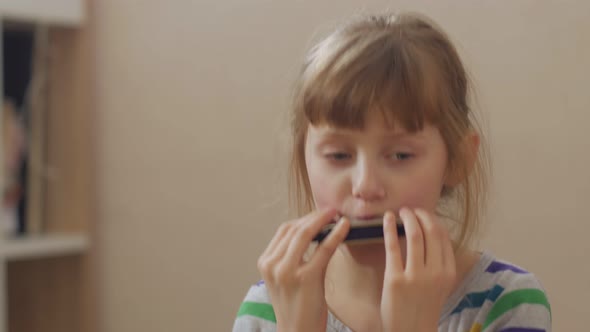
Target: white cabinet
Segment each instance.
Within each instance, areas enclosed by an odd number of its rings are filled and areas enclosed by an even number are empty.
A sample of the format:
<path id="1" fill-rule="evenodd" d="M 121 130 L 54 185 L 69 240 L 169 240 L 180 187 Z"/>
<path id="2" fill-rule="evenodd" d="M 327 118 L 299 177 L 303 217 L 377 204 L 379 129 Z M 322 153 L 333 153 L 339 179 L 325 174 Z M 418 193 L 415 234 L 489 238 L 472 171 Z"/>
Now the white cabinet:
<path id="1" fill-rule="evenodd" d="M 85 14 L 85 2 L 81 0 L 0 0 L 0 17 L 3 19 L 12 20 L 20 22 L 35 23 L 58 25 L 78 25 L 83 22 Z"/>

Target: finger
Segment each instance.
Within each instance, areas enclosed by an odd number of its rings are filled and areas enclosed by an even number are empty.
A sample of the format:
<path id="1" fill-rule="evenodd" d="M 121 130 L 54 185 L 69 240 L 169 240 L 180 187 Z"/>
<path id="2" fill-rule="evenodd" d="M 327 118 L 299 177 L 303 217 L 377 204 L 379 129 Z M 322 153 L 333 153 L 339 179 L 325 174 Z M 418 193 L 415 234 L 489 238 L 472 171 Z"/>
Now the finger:
<path id="1" fill-rule="evenodd" d="M 274 252 L 277 246 L 282 240 L 293 225 L 293 222 L 286 222 L 282 224 L 281 224 L 273 237 L 269 243 L 261 256 L 264 256 L 269 254 L 270 253 Z"/>
<path id="2" fill-rule="evenodd" d="M 403 273 L 403 263 L 401 250 L 398 236 L 396 222 L 396 218 L 394 214 L 389 211 L 385 213 L 383 226 L 384 228 L 384 242 L 386 254 L 386 265 L 385 274 L 392 273 L 396 274 L 399 273 Z"/>
<path id="3" fill-rule="evenodd" d="M 297 230 L 292 239 L 286 254 L 287 259 L 294 265 L 299 265 L 303 258 L 305 252 L 311 243 L 313 238 L 319 233 L 322 228 L 333 220 L 337 213 L 336 210 L 325 210 L 323 211 L 315 212 L 305 217 L 297 226 Z"/>
<path id="4" fill-rule="evenodd" d="M 412 211 L 407 208 L 402 208 L 400 211 L 400 216 L 404 225 L 406 236 L 407 247 L 406 262 L 406 271 L 411 272 L 422 270 L 424 267 L 424 239 L 422 230 L 420 224 Z"/>
<path id="5" fill-rule="evenodd" d="M 424 238 L 425 258 L 425 266 L 434 270 L 437 271 L 442 269 L 444 256 L 442 240 L 442 231 L 441 226 L 436 218 L 426 211 L 421 209 L 415 209 L 414 212 L 423 231 Z"/>
<path id="6" fill-rule="evenodd" d="M 274 247 L 272 251 L 267 254 L 267 260 L 270 265 L 274 265 L 278 262 L 282 260 L 285 255 L 292 240 L 297 230 L 296 224 L 291 224 L 287 231 L 279 238 L 277 236 L 277 242 Z"/>
<path id="7" fill-rule="evenodd" d="M 320 267 L 323 271 L 328 266 L 329 261 L 338 247 L 345 239 L 350 229 L 350 222 L 347 217 L 342 217 L 337 224 L 326 238 L 326 239 L 319 244 L 312 258 L 310 265 L 316 268 Z"/>
<path id="8" fill-rule="evenodd" d="M 275 266 L 283 257 L 289 244 L 289 240 L 292 236 L 294 228 L 293 223 L 284 223 L 279 229 L 262 255 L 258 258 L 258 268 L 264 280 L 270 283 L 272 283 L 274 279 L 273 275 Z"/>

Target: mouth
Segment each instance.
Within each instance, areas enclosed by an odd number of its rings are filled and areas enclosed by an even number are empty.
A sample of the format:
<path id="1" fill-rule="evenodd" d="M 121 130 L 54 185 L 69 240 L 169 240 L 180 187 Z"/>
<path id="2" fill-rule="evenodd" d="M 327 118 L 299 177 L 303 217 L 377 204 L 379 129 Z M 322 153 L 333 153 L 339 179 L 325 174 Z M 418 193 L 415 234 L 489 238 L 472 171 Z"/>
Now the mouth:
<path id="1" fill-rule="evenodd" d="M 379 214 L 364 216 L 351 216 L 344 214 L 338 214 L 333 218 L 332 223 L 337 223 L 342 217 L 346 216 L 349 220 L 352 226 L 353 225 L 361 224 L 374 223 L 383 223 L 383 221 L 384 215 L 377 215 Z"/>
<path id="2" fill-rule="evenodd" d="M 352 227 L 358 226 L 363 227 L 370 225 L 382 225 L 384 218 L 384 214 L 371 214 L 373 215 L 347 216 L 350 222 Z M 395 215 L 396 219 L 396 224 L 399 226 L 403 225 L 402 221 L 398 213 L 396 211 Z M 337 223 L 346 214 L 338 214 L 333 219 L 332 223 Z"/>
<path id="3" fill-rule="evenodd" d="M 376 219 L 380 219 L 383 220 L 384 216 L 384 214 L 373 214 L 375 215 L 371 215 L 359 216 L 351 218 L 353 220 L 364 221 L 368 221 Z"/>

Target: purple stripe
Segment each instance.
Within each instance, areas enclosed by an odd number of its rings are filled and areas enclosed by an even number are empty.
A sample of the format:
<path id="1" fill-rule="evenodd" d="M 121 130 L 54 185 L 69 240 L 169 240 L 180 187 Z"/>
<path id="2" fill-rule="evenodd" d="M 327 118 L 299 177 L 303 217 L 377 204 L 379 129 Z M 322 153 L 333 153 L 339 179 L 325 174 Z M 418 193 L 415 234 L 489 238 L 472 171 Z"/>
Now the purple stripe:
<path id="1" fill-rule="evenodd" d="M 264 280 L 260 280 L 254 285 L 256 286 L 260 286 L 264 284 Z"/>
<path id="2" fill-rule="evenodd" d="M 499 332 L 544 332 L 547 330 L 541 329 L 531 328 L 517 327 L 513 327 L 511 328 L 503 329 Z"/>
<path id="3" fill-rule="evenodd" d="M 524 274 L 528 273 L 528 272 L 513 265 L 508 264 L 496 261 L 493 261 L 488 267 L 485 272 L 495 273 L 501 271 L 509 270 L 514 272 L 516 273 L 520 273 Z"/>

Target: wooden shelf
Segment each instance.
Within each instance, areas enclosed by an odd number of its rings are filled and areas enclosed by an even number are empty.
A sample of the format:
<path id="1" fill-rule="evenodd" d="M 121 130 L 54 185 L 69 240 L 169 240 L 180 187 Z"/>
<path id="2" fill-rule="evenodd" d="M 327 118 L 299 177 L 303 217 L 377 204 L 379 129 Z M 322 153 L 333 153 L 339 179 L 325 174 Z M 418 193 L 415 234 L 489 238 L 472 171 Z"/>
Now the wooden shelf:
<path id="1" fill-rule="evenodd" d="M 45 115 L 40 122 L 43 126 L 43 155 L 40 159 L 44 165 L 51 165 L 52 176 L 43 176 L 42 200 L 43 204 L 36 222 L 27 223 L 27 229 L 37 229 L 31 225 L 43 224 L 44 234 L 7 238 L 0 229 L 0 312 L 0 332 L 94 332 L 98 331 L 97 270 L 96 250 L 93 246 L 96 226 L 95 145 L 94 141 L 95 95 L 94 77 L 95 41 L 94 0 L 0 0 L 0 30 L 22 29 L 41 34 L 38 41 L 50 46 L 43 52 L 36 53 L 44 68 L 44 87 L 40 107 Z M 13 83 L 8 79 L 0 79 L 0 89 Z M 4 74 L 4 65 L 0 64 L 0 74 Z M 29 212 L 27 222 L 33 218 Z M 1 49 L 3 58 L 7 51 Z"/>
<path id="2" fill-rule="evenodd" d="M 89 243 L 88 239 L 85 235 L 75 234 L 48 234 L 50 235 L 27 236 L 20 238 L 13 238 L 1 240 L 0 245 L 0 254 L 6 261 L 11 261 L 42 258 L 49 257 L 55 257 L 83 253 L 89 248 Z"/>
<path id="3" fill-rule="evenodd" d="M 0 18 L 26 23 L 35 23 L 72 26 L 73 25 L 80 25 L 84 19 L 84 1 L 80 0 L 0 0 Z"/>

